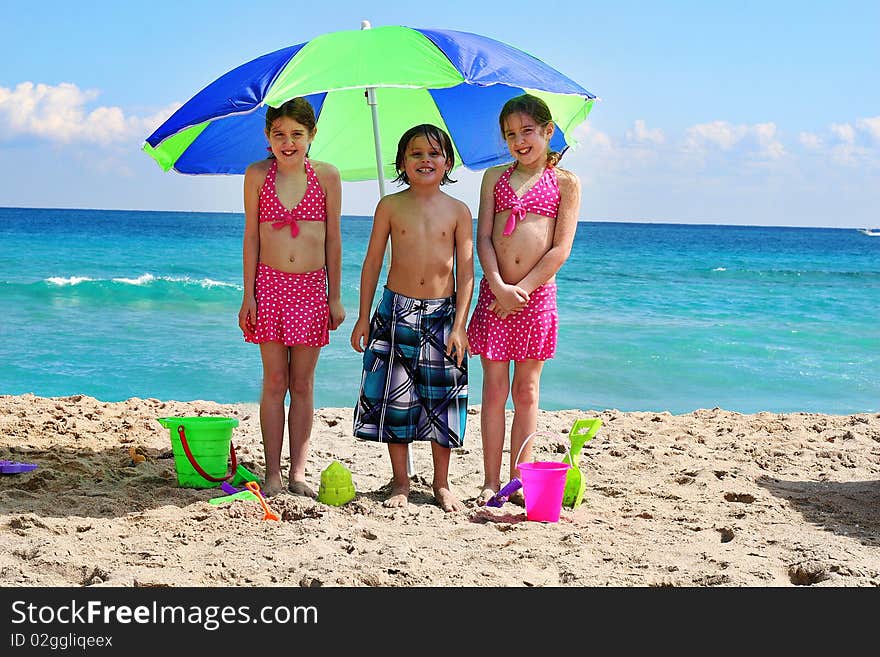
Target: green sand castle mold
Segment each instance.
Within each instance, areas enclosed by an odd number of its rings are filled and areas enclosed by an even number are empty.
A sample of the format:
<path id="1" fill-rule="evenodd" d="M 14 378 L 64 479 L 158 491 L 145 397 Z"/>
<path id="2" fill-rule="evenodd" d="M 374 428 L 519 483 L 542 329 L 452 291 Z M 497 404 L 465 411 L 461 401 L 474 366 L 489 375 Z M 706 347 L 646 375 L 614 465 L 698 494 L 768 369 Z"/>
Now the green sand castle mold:
<path id="1" fill-rule="evenodd" d="M 321 474 L 321 481 L 318 494 L 317 501 L 334 506 L 341 506 L 355 498 L 356 493 L 351 474 L 347 468 L 337 461 L 333 461 Z"/>

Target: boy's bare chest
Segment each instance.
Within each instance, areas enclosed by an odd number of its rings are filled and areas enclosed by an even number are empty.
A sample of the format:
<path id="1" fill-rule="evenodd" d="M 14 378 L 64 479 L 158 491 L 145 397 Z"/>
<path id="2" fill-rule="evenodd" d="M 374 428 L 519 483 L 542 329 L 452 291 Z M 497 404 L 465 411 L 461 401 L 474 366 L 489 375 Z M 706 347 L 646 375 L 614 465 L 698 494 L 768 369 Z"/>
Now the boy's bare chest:
<path id="1" fill-rule="evenodd" d="M 447 219 L 422 215 L 409 216 L 400 218 L 392 223 L 392 238 L 396 235 L 401 242 L 423 242 L 427 244 L 441 244 L 447 241 L 451 242 L 454 237 L 455 223 Z"/>

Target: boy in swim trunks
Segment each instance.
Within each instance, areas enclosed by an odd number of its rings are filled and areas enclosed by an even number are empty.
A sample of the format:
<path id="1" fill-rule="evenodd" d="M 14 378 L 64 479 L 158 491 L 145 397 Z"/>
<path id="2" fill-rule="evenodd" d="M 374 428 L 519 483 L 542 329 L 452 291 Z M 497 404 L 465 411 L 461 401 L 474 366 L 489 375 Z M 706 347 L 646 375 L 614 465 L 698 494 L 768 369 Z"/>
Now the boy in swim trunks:
<path id="1" fill-rule="evenodd" d="M 467 206 L 439 189 L 441 185 L 452 182 L 448 175 L 454 165 L 453 147 L 447 134 L 436 126 L 425 124 L 409 129 L 399 140 L 396 159 L 397 179 L 409 188 L 381 199 L 376 207 L 371 234 L 361 273 L 359 316 L 351 335 L 352 348 L 364 354 L 361 388 L 354 415 L 354 435 L 358 438 L 387 443 L 392 469 L 391 493 L 384 506 L 399 507 L 407 504 L 410 484 L 407 469 L 408 448 L 413 441 L 430 441 L 434 468 L 432 488 L 436 501 L 446 513 L 464 508 L 449 486 L 448 473 L 451 449 L 463 445 L 467 407 L 467 351 L 466 320 L 473 293 L 473 246 L 471 213 Z M 387 280 L 378 306 L 370 321 L 370 313 L 389 235 L 392 254 Z"/>

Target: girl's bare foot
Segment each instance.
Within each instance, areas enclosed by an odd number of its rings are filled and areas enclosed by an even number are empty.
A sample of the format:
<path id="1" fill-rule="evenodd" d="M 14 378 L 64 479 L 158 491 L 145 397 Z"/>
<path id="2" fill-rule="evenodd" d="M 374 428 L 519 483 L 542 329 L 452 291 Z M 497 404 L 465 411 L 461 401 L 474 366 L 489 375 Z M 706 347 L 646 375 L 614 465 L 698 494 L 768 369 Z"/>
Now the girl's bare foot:
<path id="1" fill-rule="evenodd" d="M 408 481 L 403 484 L 396 484 L 392 483 L 392 487 L 390 495 L 383 503 L 383 506 L 391 508 L 405 507 L 408 503 L 409 487 Z"/>
<path id="2" fill-rule="evenodd" d="M 525 499 L 522 490 L 518 490 L 511 494 L 508 501 L 521 507 L 525 507 Z"/>
<path id="3" fill-rule="evenodd" d="M 288 489 L 292 494 L 302 496 L 308 497 L 313 499 L 317 497 L 317 496 L 313 489 L 304 481 L 290 481 L 288 485 Z"/>
<path id="4" fill-rule="evenodd" d="M 497 493 L 497 489 L 493 489 L 493 488 L 489 486 L 485 486 L 481 491 L 477 497 L 476 501 L 479 506 L 485 506 L 488 501 Z"/>
<path id="5" fill-rule="evenodd" d="M 452 492 L 449 488 L 440 486 L 442 487 L 434 487 L 433 490 L 435 498 L 440 507 L 446 512 L 460 511 L 465 507 L 456 496 Z"/>
<path id="6" fill-rule="evenodd" d="M 278 475 L 267 476 L 264 483 L 259 490 L 264 497 L 270 497 L 279 494 L 283 489 L 283 485 L 280 474 Z"/>

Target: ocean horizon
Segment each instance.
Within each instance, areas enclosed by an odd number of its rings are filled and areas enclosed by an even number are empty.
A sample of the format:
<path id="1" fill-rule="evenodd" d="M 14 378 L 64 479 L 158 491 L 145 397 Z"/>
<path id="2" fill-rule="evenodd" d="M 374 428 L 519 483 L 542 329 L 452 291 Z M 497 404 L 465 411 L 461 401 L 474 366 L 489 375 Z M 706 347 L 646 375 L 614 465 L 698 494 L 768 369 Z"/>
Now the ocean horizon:
<path id="1" fill-rule="evenodd" d="M 877 320 L 880 297 L 880 242 L 851 228 L 808 228 L 648 222 L 581 221 L 570 257 L 557 276 L 560 326 L 558 354 L 544 366 L 540 407 L 547 410 L 584 409 L 682 413 L 714 406 L 745 413 L 764 411 L 845 414 L 880 410 L 880 331 Z M 52 397 L 85 394 L 109 402 L 131 397 L 249 403 L 259 401 L 261 369 L 258 347 L 244 343 L 236 321 L 241 298 L 241 213 L 146 211 L 39 208 L 0 208 L 0 311 L 8 320 L 0 331 L 0 394 L 33 394 Z M 348 317 L 319 358 L 315 386 L 315 407 L 353 407 L 360 379 L 360 356 L 348 345 L 358 306 L 359 274 L 370 230 L 370 216 L 344 215 L 342 220 L 343 248 L 342 294 Z M 480 404 L 481 374 L 478 357 L 470 360 L 470 404 Z M 481 274 L 477 261 L 475 291 Z"/>

